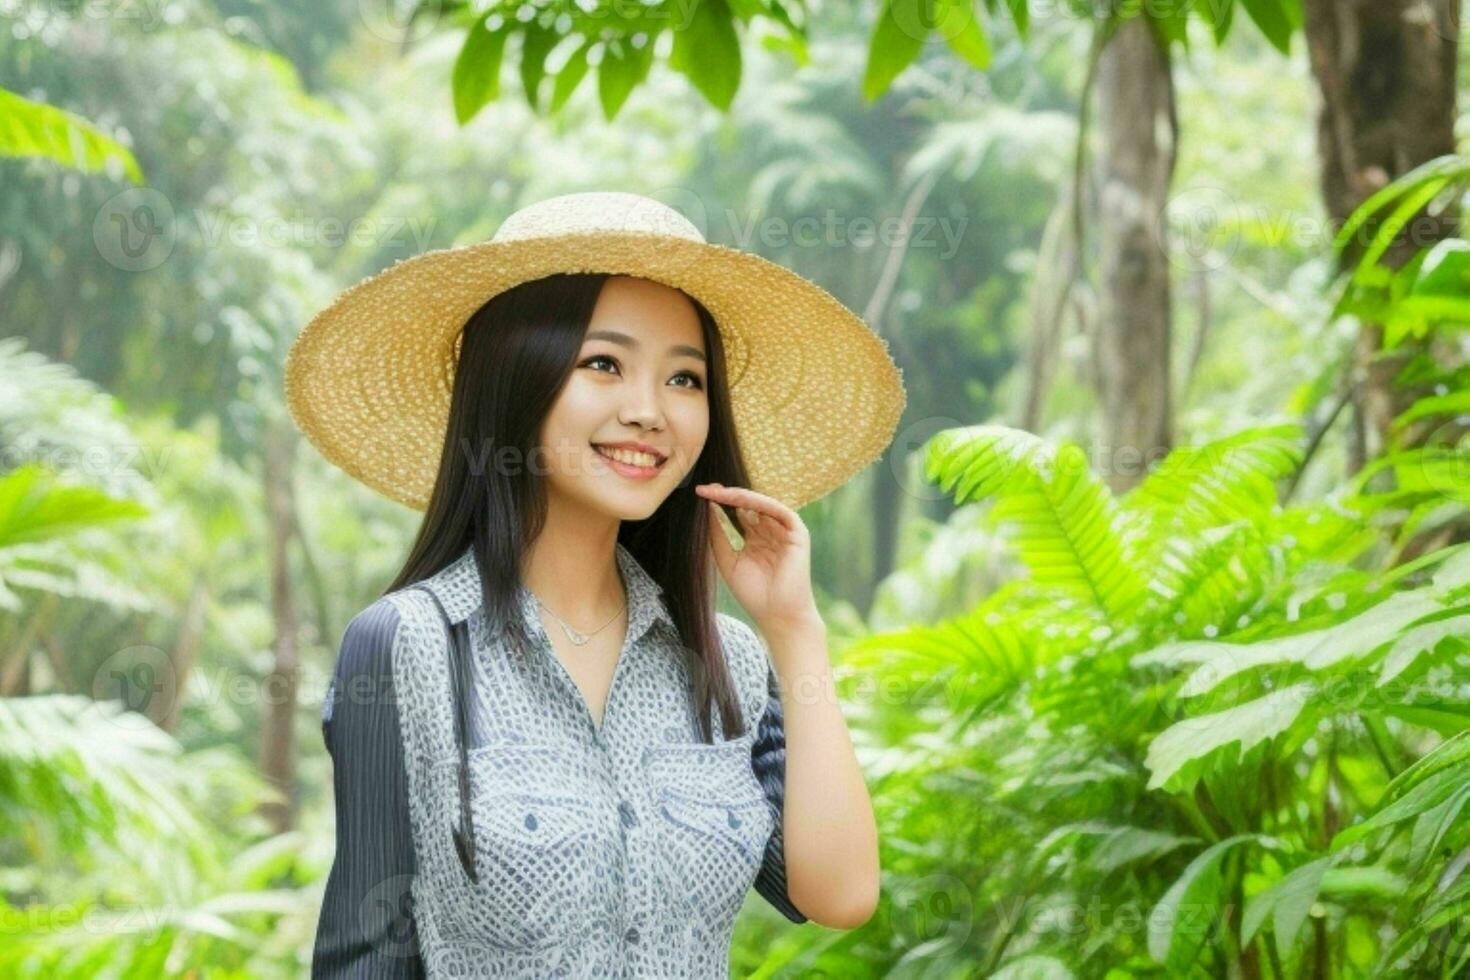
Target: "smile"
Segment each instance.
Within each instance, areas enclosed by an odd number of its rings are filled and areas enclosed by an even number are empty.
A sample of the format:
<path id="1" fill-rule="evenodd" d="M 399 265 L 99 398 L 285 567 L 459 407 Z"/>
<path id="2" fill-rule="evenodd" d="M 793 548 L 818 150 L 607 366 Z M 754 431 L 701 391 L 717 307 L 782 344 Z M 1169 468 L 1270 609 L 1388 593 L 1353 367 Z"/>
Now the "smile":
<path id="1" fill-rule="evenodd" d="M 656 474 L 665 461 L 650 454 L 627 450 L 609 448 L 593 444 L 598 454 L 612 463 L 614 471 L 633 476 L 647 476 Z"/>

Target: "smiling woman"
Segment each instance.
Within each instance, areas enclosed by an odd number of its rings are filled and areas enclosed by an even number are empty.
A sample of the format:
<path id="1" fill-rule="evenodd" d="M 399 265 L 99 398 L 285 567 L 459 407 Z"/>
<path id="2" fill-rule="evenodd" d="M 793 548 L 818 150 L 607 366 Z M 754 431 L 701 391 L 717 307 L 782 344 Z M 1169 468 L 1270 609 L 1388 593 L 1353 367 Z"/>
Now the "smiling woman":
<path id="1" fill-rule="evenodd" d="M 317 934 L 313 976 L 726 976 L 734 919 L 752 887 L 791 921 L 853 926 L 869 915 L 878 890 L 872 811 L 839 713 L 823 705 L 799 706 L 808 745 L 787 747 L 784 720 L 796 668 L 822 682 L 827 662 L 809 579 L 809 541 L 793 509 L 750 486 L 726 358 L 733 341 L 755 396 L 747 419 L 774 422 L 784 449 L 811 445 L 791 424 L 830 407 L 787 395 L 776 411 L 760 369 L 775 349 L 759 342 L 768 311 L 749 288 L 727 291 L 712 284 L 742 275 L 729 250 L 686 254 L 667 279 L 628 273 L 551 270 L 496 290 L 466 315 L 452 339 L 447 411 L 435 430 L 434 474 L 419 532 L 400 574 L 344 634 L 322 728 L 335 765 L 338 841 Z M 374 288 L 362 283 L 309 326 L 287 373 L 294 411 L 316 443 L 374 484 L 404 499 L 423 445 L 392 433 L 435 380 L 410 368 L 411 353 L 372 357 L 373 370 L 384 370 L 379 430 L 363 431 L 312 392 L 345 370 L 320 350 L 344 321 L 365 332 L 382 319 L 360 303 Z M 845 421 L 861 437 L 903 400 L 890 362 L 877 362 L 857 383 L 861 408 Z M 551 226 L 593 220 L 632 195 L 571 195 L 544 213 Z M 395 291 L 444 300 L 443 281 L 406 262 L 383 274 Z M 749 625 L 714 609 L 715 570 L 774 643 L 769 650 Z M 801 818 L 793 822 L 785 805 L 787 760 L 806 774 Z M 786 838 L 801 839 L 802 906 L 790 894 Z M 717 499 L 748 542 L 739 558 L 711 515 Z M 770 449 L 756 457 L 797 496 L 802 483 Z M 648 230 L 637 254 L 654 256 L 689 239 Z M 806 325 L 815 340 L 853 327 L 831 311 Z M 782 270 L 782 287 L 811 305 L 827 294 Z M 849 476 L 866 462 L 826 447 L 831 472 Z M 626 213 L 619 231 L 577 241 L 585 251 L 626 231 Z M 724 299 L 727 315 L 718 322 L 706 301 Z M 526 231 L 512 216 L 507 242 Z"/>

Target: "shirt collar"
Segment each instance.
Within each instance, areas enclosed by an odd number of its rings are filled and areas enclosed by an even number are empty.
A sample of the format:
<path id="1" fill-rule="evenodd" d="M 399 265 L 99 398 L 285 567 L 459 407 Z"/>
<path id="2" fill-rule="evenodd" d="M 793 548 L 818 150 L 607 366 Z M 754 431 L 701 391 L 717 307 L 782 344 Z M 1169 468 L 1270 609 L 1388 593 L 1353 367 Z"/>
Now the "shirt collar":
<path id="1" fill-rule="evenodd" d="M 677 628 L 661 597 L 663 588 L 641 565 L 622 543 L 615 543 L 616 557 L 625 585 L 629 610 L 628 636 L 636 640 L 650 626 L 659 621 L 677 633 Z M 451 621 L 455 623 L 466 620 L 475 612 L 484 608 L 478 565 L 474 549 L 470 544 L 456 560 L 421 582 L 438 597 Z M 529 636 L 544 638 L 545 632 L 540 619 L 536 597 L 523 584 L 517 583 L 521 625 Z"/>

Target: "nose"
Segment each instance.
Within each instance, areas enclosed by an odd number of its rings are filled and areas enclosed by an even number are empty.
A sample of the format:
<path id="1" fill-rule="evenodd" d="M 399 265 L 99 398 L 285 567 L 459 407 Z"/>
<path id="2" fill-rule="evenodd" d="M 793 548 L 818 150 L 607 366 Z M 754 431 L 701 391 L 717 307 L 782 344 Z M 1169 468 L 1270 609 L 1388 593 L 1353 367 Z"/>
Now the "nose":
<path id="1" fill-rule="evenodd" d="M 662 429 L 665 421 L 661 400 L 661 391 L 657 383 L 651 384 L 630 384 L 622 387 L 626 395 L 619 416 L 623 424 L 636 424 L 646 429 Z"/>

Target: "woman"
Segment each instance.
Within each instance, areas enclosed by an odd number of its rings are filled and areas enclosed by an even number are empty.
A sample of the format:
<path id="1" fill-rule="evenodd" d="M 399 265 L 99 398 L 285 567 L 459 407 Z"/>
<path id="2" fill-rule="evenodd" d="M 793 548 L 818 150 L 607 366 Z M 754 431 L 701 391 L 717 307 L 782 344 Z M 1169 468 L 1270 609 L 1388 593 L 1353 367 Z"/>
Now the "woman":
<path id="1" fill-rule="evenodd" d="M 323 714 L 323 735 L 333 759 L 338 841 L 314 946 L 313 977 L 726 976 L 733 921 L 751 885 L 790 920 L 850 929 L 870 917 L 879 895 L 876 835 L 870 802 L 830 680 L 823 627 L 811 590 L 809 536 L 794 508 L 840 484 L 882 451 L 904 404 L 900 378 L 880 341 L 817 286 L 757 257 L 711 245 L 675 212 L 636 194 L 588 193 L 550 199 L 511 215 L 490 243 L 422 255 L 355 286 L 307 326 L 287 362 L 287 397 L 294 419 L 328 458 L 378 490 L 426 512 L 406 564 L 386 593 L 352 620 L 343 636 Z M 759 630 L 714 609 L 713 565 Z M 718 520 L 733 513 L 744 547 L 736 551 Z"/>

